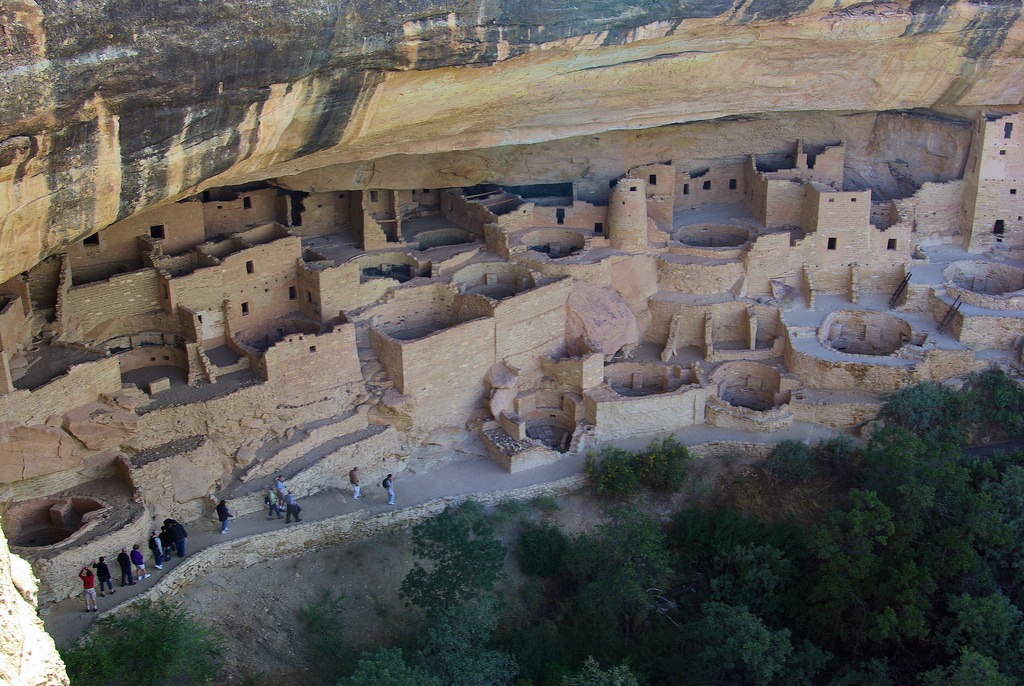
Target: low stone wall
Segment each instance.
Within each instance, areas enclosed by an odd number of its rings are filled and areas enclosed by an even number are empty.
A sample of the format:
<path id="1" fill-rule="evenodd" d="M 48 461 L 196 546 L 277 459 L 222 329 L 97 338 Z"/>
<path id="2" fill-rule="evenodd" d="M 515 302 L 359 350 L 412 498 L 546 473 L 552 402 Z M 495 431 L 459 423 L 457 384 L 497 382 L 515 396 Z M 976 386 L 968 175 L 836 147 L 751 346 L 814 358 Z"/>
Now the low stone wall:
<path id="1" fill-rule="evenodd" d="M 721 428 L 755 432 L 772 432 L 784 429 L 791 425 L 794 417 L 787 403 L 778 407 L 762 411 L 753 410 L 745 407 L 731 405 L 717 398 L 709 398 L 705 410 L 707 423 Z"/>
<path id="2" fill-rule="evenodd" d="M 530 499 L 544 495 L 559 495 L 581 489 L 585 484 L 585 475 L 579 474 L 558 481 L 502 492 L 463 495 L 436 499 L 417 506 L 388 512 L 364 519 L 365 513 L 357 512 L 286 528 L 279 529 L 210 547 L 185 559 L 146 592 L 106 612 L 102 616 L 118 614 L 144 601 L 153 601 L 178 592 L 214 570 L 236 567 L 245 568 L 269 560 L 316 552 L 327 547 L 364 539 L 387 532 L 408 528 L 421 521 L 440 513 L 447 507 L 472 499 L 487 505 L 494 505 L 505 499 Z"/>

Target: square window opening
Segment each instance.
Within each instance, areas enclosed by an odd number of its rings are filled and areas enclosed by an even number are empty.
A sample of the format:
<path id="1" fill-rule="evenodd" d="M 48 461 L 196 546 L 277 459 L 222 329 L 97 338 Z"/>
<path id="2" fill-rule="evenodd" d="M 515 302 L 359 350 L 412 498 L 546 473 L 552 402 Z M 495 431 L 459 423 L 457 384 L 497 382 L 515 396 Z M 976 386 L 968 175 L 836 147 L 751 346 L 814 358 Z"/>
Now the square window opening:
<path id="1" fill-rule="evenodd" d="M 165 239 L 165 226 L 161 224 L 162 225 L 154 225 L 149 228 L 149 231 L 151 238 L 158 239 Z"/>
<path id="2" fill-rule="evenodd" d="M 252 205 L 251 198 L 248 196 L 244 196 L 243 199 L 243 209 L 251 209 Z"/>
<path id="3" fill-rule="evenodd" d="M 897 239 L 888 239 L 887 244 L 887 250 L 889 250 L 893 251 L 897 249 Z"/>
<path id="4" fill-rule="evenodd" d="M 683 195 L 688 195 L 690 192 L 690 188 L 688 183 L 684 183 L 683 188 Z"/>
<path id="5" fill-rule="evenodd" d="M 1010 139 L 1012 136 L 1013 127 L 1013 123 L 1004 123 L 1004 139 Z"/>
<path id="6" fill-rule="evenodd" d="M 1011 188 L 1009 191 L 1010 195 L 1016 195 L 1017 193 L 1017 189 L 1015 188 Z"/>
<path id="7" fill-rule="evenodd" d="M 297 286 L 289 286 L 288 288 L 289 300 L 297 300 Z"/>
<path id="8" fill-rule="evenodd" d="M 601 222 L 597 222 L 594 224 L 594 228 L 595 234 L 602 234 L 603 232 L 603 223 Z"/>
<path id="9" fill-rule="evenodd" d="M 711 188 L 711 182 L 712 181 L 708 180 L 703 182 L 703 190 L 710 190 Z"/>
<path id="10" fill-rule="evenodd" d="M 1006 155 L 1006 151 L 1004 148 L 1003 150 L 999 150 L 999 154 L 1000 156 L 1004 156 Z"/>
<path id="11" fill-rule="evenodd" d="M 97 233 L 83 239 L 83 244 L 86 245 L 99 246 L 100 242 L 99 234 Z"/>
<path id="12" fill-rule="evenodd" d="M 657 177 L 655 174 L 651 174 L 648 181 L 650 186 L 651 185 L 657 185 Z"/>
<path id="13" fill-rule="evenodd" d="M 729 190 L 733 190 L 737 189 L 737 179 L 729 179 L 728 186 Z"/>
<path id="14" fill-rule="evenodd" d="M 311 353 L 315 353 L 316 351 L 316 346 L 309 346 L 309 352 Z"/>
<path id="15" fill-rule="evenodd" d="M 375 190 L 371 190 L 370 193 L 370 201 L 375 203 L 378 202 L 378 192 Z"/>
<path id="16" fill-rule="evenodd" d="M 837 246 L 837 239 L 834 237 L 829 237 L 827 243 L 827 250 L 836 250 Z"/>

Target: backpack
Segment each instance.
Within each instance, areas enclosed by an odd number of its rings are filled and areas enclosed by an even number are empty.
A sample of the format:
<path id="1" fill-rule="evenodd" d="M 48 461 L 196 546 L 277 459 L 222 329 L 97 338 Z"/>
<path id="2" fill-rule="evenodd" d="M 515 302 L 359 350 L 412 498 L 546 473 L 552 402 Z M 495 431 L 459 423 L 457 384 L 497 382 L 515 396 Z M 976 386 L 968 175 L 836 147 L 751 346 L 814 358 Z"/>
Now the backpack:
<path id="1" fill-rule="evenodd" d="M 264 499 L 264 504 L 267 506 L 271 505 L 271 497 L 269 492 L 265 494 Z"/>
<path id="2" fill-rule="evenodd" d="M 382 487 L 386 489 L 390 487 L 390 482 L 386 477 L 382 482 Z"/>

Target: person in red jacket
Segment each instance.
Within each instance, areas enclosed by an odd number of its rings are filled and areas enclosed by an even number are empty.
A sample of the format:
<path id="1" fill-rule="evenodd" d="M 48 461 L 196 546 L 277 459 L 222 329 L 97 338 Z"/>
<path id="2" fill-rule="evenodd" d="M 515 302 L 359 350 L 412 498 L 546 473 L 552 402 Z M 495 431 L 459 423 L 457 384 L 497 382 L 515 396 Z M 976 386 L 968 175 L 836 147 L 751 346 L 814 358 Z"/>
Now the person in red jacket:
<path id="1" fill-rule="evenodd" d="M 85 612 L 98 612 L 96 601 L 95 580 L 96 578 L 92 571 L 87 565 L 83 565 L 78 575 L 83 584 L 83 592 L 86 604 Z"/>

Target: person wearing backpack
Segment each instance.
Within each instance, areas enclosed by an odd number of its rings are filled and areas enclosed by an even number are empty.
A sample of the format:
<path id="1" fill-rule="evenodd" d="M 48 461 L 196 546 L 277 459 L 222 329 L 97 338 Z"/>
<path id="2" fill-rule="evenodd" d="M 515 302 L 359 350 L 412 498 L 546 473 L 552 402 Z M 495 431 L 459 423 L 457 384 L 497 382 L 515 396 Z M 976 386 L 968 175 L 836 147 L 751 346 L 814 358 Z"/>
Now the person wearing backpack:
<path id="1" fill-rule="evenodd" d="M 271 486 L 265 495 L 264 502 L 268 509 L 267 520 L 273 519 L 273 515 L 276 513 L 278 519 L 282 518 L 281 516 L 280 505 L 275 487 Z"/>
<path id="2" fill-rule="evenodd" d="M 387 491 L 389 498 L 388 505 L 394 505 L 395 494 L 393 489 L 392 482 L 393 475 L 389 473 L 383 481 L 382 485 Z"/>

